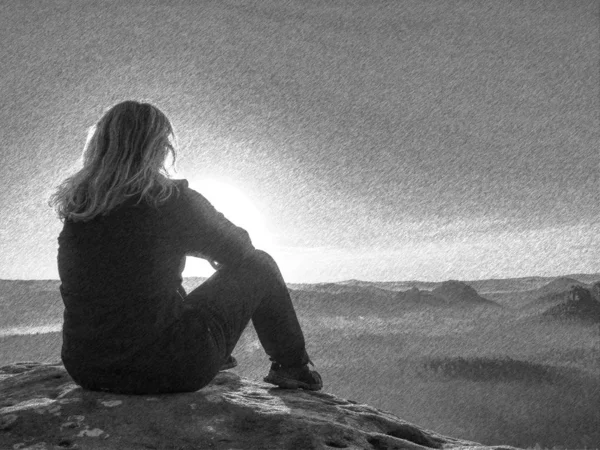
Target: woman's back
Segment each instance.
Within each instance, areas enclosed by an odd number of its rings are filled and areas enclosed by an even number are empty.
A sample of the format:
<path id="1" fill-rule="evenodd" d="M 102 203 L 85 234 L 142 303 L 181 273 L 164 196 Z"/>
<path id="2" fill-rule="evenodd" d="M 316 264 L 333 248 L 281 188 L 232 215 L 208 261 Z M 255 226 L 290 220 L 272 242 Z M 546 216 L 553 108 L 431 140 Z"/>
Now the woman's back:
<path id="1" fill-rule="evenodd" d="M 186 213 L 185 204 L 179 196 L 174 195 L 158 208 L 142 203 L 136 205 L 134 198 L 122 204 L 106 215 L 97 217 L 87 222 L 66 220 L 62 231 L 59 236 L 58 267 L 63 289 L 68 292 L 90 295 L 94 297 L 118 297 L 160 295 L 166 292 L 172 292 L 181 281 L 181 275 L 178 269 L 186 250 L 180 245 L 186 228 L 185 222 L 190 216 Z"/>

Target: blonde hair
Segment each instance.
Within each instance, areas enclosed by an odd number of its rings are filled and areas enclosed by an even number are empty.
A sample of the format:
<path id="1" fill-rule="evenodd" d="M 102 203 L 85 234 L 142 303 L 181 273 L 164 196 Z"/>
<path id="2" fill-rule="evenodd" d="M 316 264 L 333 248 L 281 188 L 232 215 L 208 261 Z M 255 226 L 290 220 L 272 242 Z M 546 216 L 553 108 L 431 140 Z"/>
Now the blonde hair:
<path id="1" fill-rule="evenodd" d="M 143 200 L 155 207 L 170 197 L 177 185 L 169 177 L 166 166 L 167 157 L 171 154 L 173 165 L 176 159 L 176 136 L 168 119 L 159 109 L 152 105 L 135 101 L 124 101 L 109 109 L 90 132 L 82 156 L 83 166 L 78 172 L 64 180 L 50 197 L 49 206 L 54 207 L 61 221 L 68 219 L 75 221 L 88 221 L 99 215 L 104 215 L 129 198 L 140 194 L 137 205 Z"/>

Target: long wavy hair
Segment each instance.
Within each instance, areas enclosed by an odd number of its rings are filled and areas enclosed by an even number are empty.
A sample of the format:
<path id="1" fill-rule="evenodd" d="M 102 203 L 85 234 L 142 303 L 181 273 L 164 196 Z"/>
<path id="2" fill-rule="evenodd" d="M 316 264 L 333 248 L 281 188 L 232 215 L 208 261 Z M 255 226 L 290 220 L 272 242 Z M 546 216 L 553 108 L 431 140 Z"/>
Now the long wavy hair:
<path id="1" fill-rule="evenodd" d="M 169 153 L 172 157 L 172 167 L 177 159 L 176 150 L 177 140 L 173 128 L 164 113 L 151 104 L 128 100 L 117 104 L 108 110 L 91 130 L 82 155 L 83 166 L 78 172 L 64 180 L 50 197 L 49 206 L 53 207 L 61 220 L 88 221 L 99 215 L 105 215 L 117 206 L 131 197 L 139 195 L 138 204 L 143 201 L 155 207 L 169 198 L 177 187 L 169 175 L 166 165 Z"/>

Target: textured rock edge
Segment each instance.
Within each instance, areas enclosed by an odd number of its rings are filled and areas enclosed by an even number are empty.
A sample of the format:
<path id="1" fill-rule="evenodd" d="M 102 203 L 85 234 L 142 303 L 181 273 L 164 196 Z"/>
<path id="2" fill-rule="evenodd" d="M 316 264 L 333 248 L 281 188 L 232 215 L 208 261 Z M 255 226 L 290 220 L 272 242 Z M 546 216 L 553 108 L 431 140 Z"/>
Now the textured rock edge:
<path id="1" fill-rule="evenodd" d="M 427 450 L 432 448 L 482 450 L 515 450 L 509 446 L 486 446 L 473 442 L 447 437 L 404 421 L 390 413 L 326 393 L 279 389 L 271 385 L 242 378 L 232 373 L 222 372 L 206 387 L 193 393 L 135 396 L 86 391 L 74 383 L 60 362 L 51 363 L 23 362 L 0 367 L 0 447 L 17 450 L 65 449 L 170 448 L 186 449 L 199 448 L 225 448 L 324 449 L 337 448 L 382 450 L 387 449 Z M 188 445 L 174 447 L 170 441 L 180 439 Z"/>

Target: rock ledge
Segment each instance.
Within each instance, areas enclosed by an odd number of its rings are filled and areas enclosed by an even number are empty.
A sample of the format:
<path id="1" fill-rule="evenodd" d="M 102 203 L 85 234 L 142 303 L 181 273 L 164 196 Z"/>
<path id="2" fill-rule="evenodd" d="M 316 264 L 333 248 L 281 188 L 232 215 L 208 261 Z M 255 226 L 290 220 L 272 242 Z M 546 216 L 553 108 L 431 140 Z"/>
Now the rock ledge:
<path id="1" fill-rule="evenodd" d="M 223 371 L 206 387 L 193 393 L 138 396 L 86 391 L 75 384 L 61 364 L 45 364 L 25 361 L 0 368 L 0 448 L 18 450 L 109 449 L 155 449 L 168 450 L 217 449 L 312 449 L 425 450 L 429 449 L 514 450 L 508 446 L 488 446 L 443 436 L 404 421 L 389 413 L 326 393 L 283 390 L 262 382 L 252 381 Z"/>

